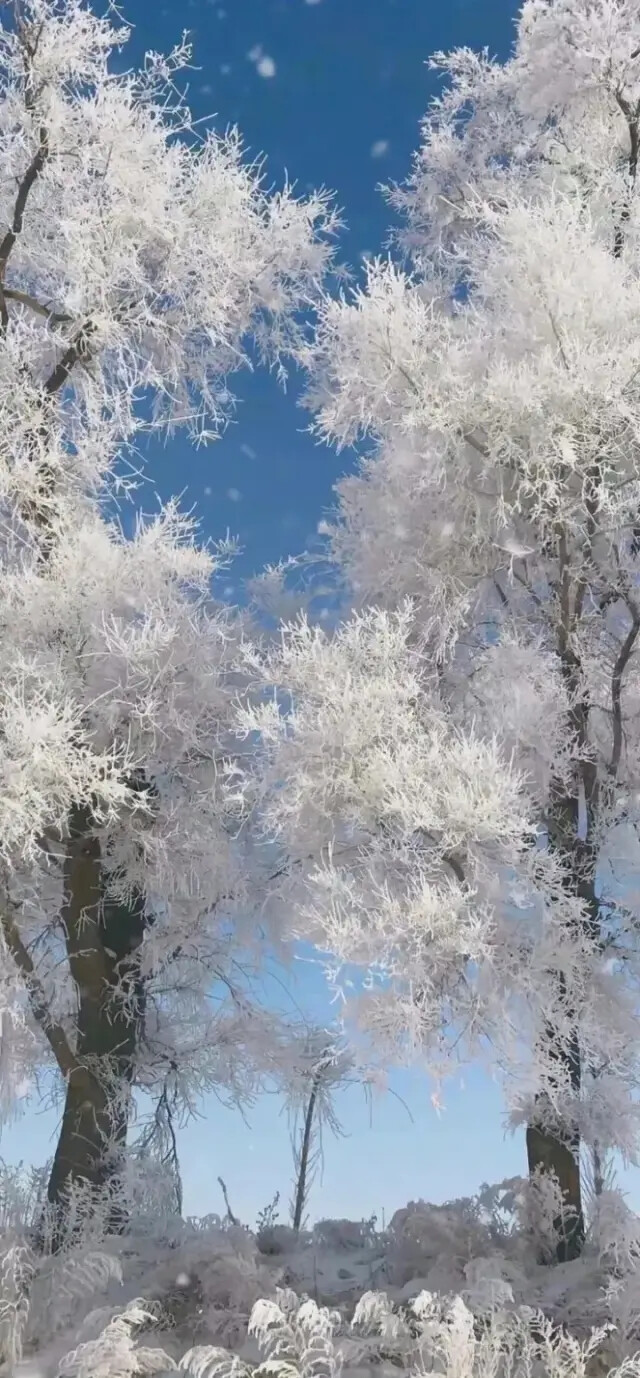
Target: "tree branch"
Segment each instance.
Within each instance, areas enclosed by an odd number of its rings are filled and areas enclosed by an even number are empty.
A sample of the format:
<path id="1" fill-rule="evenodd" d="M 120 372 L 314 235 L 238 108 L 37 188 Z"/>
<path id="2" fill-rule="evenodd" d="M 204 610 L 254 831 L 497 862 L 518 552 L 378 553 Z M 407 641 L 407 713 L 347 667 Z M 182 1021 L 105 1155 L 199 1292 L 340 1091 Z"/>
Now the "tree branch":
<path id="1" fill-rule="evenodd" d="M 5 299 L 13 301 L 28 308 L 53 324 L 68 324 L 72 323 L 72 318 L 66 314 L 58 312 L 54 309 L 45 305 L 28 293 L 4 286 L 2 290 Z"/>
<path id="2" fill-rule="evenodd" d="M 227 1214 L 227 1218 L 232 1225 L 239 1226 L 240 1222 L 233 1212 L 230 1205 L 226 1184 L 221 1176 L 218 1176 L 218 1181 L 223 1193 Z"/>
<path id="3" fill-rule="evenodd" d="M 80 327 L 75 338 L 70 344 L 56 365 L 44 384 L 44 390 L 46 394 L 51 396 L 58 392 L 67 381 L 75 364 L 80 361 L 87 362 L 90 356 L 89 342 L 95 328 L 90 321 Z"/>
<path id="4" fill-rule="evenodd" d="M 11 253 L 23 227 L 25 212 L 29 195 L 44 167 L 49 153 L 48 135 L 45 126 L 40 126 L 38 146 L 19 185 L 14 208 L 11 225 L 0 244 L 0 282 L 4 283 L 4 278 Z"/>
<path id="5" fill-rule="evenodd" d="M 612 728 L 613 736 L 612 753 L 608 771 L 614 778 L 617 774 L 621 758 L 623 734 L 621 697 L 623 677 L 636 643 L 640 630 L 640 610 L 634 600 L 628 594 L 624 599 L 632 618 L 631 626 L 622 644 L 615 662 L 612 676 L 611 689 L 612 712 L 613 724 Z"/>
<path id="6" fill-rule="evenodd" d="M 32 1013 L 47 1039 L 62 1075 L 67 1079 L 79 1065 L 70 1045 L 64 1029 L 51 1017 L 49 1005 L 43 986 L 38 977 L 30 954 L 24 944 L 15 920 L 7 910 L 3 909 L 0 915 L 0 925 L 7 947 L 24 979 Z"/>
<path id="7" fill-rule="evenodd" d="M 489 448 L 471 432 L 466 432 L 462 434 L 462 439 L 484 458 L 489 458 L 490 454 Z"/>
<path id="8" fill-rule="evenodd" d="M 630 141 L 630 148 L 628 162 L 629 191 L 622 209 L 619 222 L 615 227 L 613 253 L 615 258 L 620 258 L 623 252 L 625 235 L 624 227 L 629 220 L 630 212 L 630 198 L 636 183 L 640 145 L 638 124 L 640 113 L 640 103 L 633 109 L 619 90 L 616 94 L 616 101 L 627 123 Z"/>

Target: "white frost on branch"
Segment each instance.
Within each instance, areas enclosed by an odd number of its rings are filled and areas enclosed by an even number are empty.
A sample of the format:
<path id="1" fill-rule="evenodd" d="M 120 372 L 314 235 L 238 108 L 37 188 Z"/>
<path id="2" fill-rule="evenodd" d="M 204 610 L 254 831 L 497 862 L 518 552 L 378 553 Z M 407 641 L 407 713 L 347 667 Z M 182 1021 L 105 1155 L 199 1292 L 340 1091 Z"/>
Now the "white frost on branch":
<path id="1" fill-rule="evenodd" d="M 43 1034 L 66 1077 L 76 1057 L 77 990 L 68 965 L 61 907 L 70 818 L 85 818 L 112 902 L 143 896 L 150 919 L 139 964 L 147 1008 L 136 1076 L 156 1088 L 168 1075 L 183 1110 L 206 1085 L 250 1092 L 255 1064 L 283 1063 L 277 1019 L 259 1014 L 249 987 L 260 943 L 248 917 L 253 864 L 228 812 L 224 791 L 234 699 L 242 686 L 242 618 L 212 602 L 210 584 L 230 550 L 207 548 L 173 501 L 142 519 L 129 540 L 114 519 L 113 500 L 134 485 L 142 436 L 180 426 L 197 442 L 216 437 L 231 413 L 230 373 L 258 357 L 282 372 L 299 347 L 331 257 L 336 214 L 326 193 L 299 198 L 290 187 L 267 190 L 261 165 L 245 160 L 238 132 L 196 128 L 178 86 L 192 54 L 184 38 L 168 56 L 148 54 L 140 70 L 123 70 L 119 54 L 130 32 L 75 0 L 28 0 L 0 29 L 0 633 L 3 669 L 0 702 L 0 866 L 2 885 L 0 1053 L 5 1111 L 43 1055 Z"/>
<path id="2" fill-rule="evenodd" d="M 592 1144 L 637 1156 L 639 1063 L 637 831 L 640 821 L 640 579 L 640 223 L 636 185 L 640 124 L 640 28 L 636 8 L 625 0 L 525 0 L 512 55 L 504 64 L 463 49 L 433 58 L 447 82 L 425 120 L 411 179 L 389 197 L 405 218 L 397 256 L 368 263 L 362 286 L 323 301 L 314 341 L 304 352 L 313 430 L 336 447 L 367 445 L 355 472 L 341 480 L 328 546 L 354 612 L 329 640 L 302 624 L 285 630 L 280 655 L 266 655 L 263 682 L 277 685 L 280 697 L 245 721 L 265 742 L 267 785 L 257 802 L 265 826 L 297 863 L 312 854 L 297 912 L 300 931 L 312 931 L 332 964 L 355 963 L 364 977 L 363 1018 L 384 1044 L 408 1038 L 415 1047 L 484 1047 L 509 1081 L 513 1116 L 531 1123 L 545 1105 L 551 1135 L 563 1124 Z"/>

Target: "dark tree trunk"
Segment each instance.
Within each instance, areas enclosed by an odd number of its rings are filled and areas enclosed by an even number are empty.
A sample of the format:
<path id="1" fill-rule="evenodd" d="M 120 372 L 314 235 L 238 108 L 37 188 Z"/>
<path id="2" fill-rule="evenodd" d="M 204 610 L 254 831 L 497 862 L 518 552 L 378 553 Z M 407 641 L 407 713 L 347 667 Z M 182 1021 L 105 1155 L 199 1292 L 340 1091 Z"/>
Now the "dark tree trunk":
<path id="1" fill-rule="evenodd" d="M 600 915 L 596 889 L 597 848 L 595 830 L 599 799 L 598 771 L 589 735 L 590 701 L 585 690 L 582 666 L 575 645 L 575 632 L 581 620 L 587 587 L 591 545 L 596 535 L 599 509 L 600 467 L 596 462 L 587 475 L 587 546 L 578 578 L 573 570 L 566 533 L 561 529 L 558 539 L 559 578 L 557 586 L 558 630 L 558 654 L 570 705 L 567 721 L 568 740 L 576 746 L 575 776 L 570 790 L 558 782 L 551 792 L 548 826 L 549 843 L 563 865 L 563 885 L 568 896 L 582 903 L 581 934 L 591 941 L 600 941 Z M 581 1186 L 580 1157 L 581 1147 L 579 1125 L 568 1116 L 561 1122 L 551 1114 L 547 1098 L 539 1098 L 539 1117 L 534 1113 L 527 1132 L 527 1149 L 530 1174 L 544 1173 L 555 1174 L 563 1196 L 563 1217 L 557 1221 L 557 1258 L 559 1262 L 575 1259 L 581 1251 L 585 1234 Z M 564 1016 L 572 1031 L 567 1038 L 560 1038 L 556 1029 L 548 1029 L 544 1036 L 544 1051 L 552 1064 L 558 1067 L 558 1085 L 568 1085 L 577 1104 L 581 1092 L 582 1060 L 578 1028 L 578 1015 L 561 972 L 551 972 Z"/>
<path id="2" fill-rule="evenodd" d="M 560 1122 L 550 1112 L 550 1107 L 545 1097 L 539 1097 L 540 1119 L 533 1117 L 526 1134 L 529 1177 L 534 1178 L 543 1173 L 555 1176 L 563 1198 L 563 1208 L 554 1221 L 557 1262 L 567 1262 L 579 1257 L 584 1243 L 585 1228 L 581 1186 L 580 1159 L 580 1135 L 578 1127 L 565 1121 Z M 560 1045 L 554 1031 L 549 1030 L 547 1035 L 548 1051 L 556 1060 L 564 1073 L 568 1072 L 572 1091 L 578 1097 L 581 1083 L 581 1055 L 577 1037 L 573 1038 L 568 1047 Z"/>
<path id="3" fill-rule="evenodd" d="M 581 1140 L 579 1126 L 566 1117 L 561 1120 L 553 1113 L 545 1095 L 538 1100 L 539 1118 L 534 1113 L 526 1134 L 529 1177 L 544 1173 L 555 1175 L 563 1197 L 563 1212 L 555 1221 L 557 1242 L 556 1257 L 558 1262 L 572 1261 L 580 1255 L 586 1237 L 581 1185 Z M 563 797 L 555 801 L 550 816 L 550 843 L 565 862 L 565 886 L 567 893 L 582 902 L 585 913 L 583 924 L 587 937 L 596 940 L 599 932 L 599 908 L 595 887 L 596 854 L 591 842 L 580 838 L 581 824 L 578 798 Z M 579 1100 L 582 1081 L 582 1058 L 577 1027 L 567 1041 L 560 1040 L 555 1029 L 546 1029 L 543 1052 L 558 1068 L 558 1084 L 569 1085 L 575 1101 Z M 590 764 L 585 771 L 587 814 L 581 825 L 589 837 L 594 822 L 588 805 L 595 799 L 595 773 Z M 578 1012 L 572 1008 L 562 973 L 550 973 L 555 981 L 560 1002 L 570 1024 Z M 582 740 L 587 739 L 583 724 Z"/>
<path id="4" fill-rule="evenodd" d="M 563 1196 L 564 1208 L 554 1221 L 554 1230 L 556 1241 L 555 1261 L 559 1263 L 573 1261 L 581 1255 L 585 1234 L 579 1162 L 580 1142 L 577 1136 L 571 1144 L 559 1134 L 548 1131 L 532 1123 L 527 1127 L 526 1138 L 529 1176 L 543 1172 L 554 1175 L 558 1182 Z M 540 1258 L 541 1263 L 549 1262 L 548 1257 Z"/>
<path id="5" fill-rule="evenodd" d="M 295 1196 L 292 1226 L 297 1233 L 301 1227 L 307 1192 L 307 1186 L 309 1159 L 311 1148 L 315 1108 L 317 1096 L 317 1083 L 314 1078 L 305 1115 Z"/>
<path id="6" fill-rule="evenodd" d="M 144 899 L 138 896 L 129 904 L 113 903 L 106 889 L 98 839 L 93 835 L 88 810 L 77 810 L 72 814 L 64 878 L 63 914 L 68 961 L 78 1000 L 77 1015 L 76 1065 L 69 1075 L 60 1134 L 48 1186 L 48 1200 L 60 1212 L 60 1230 L 64 1231 L 65 1197 L 71 1184 L 82 1181 L 99 1189 L 119 1172 L 126 1141 L 131 1087 L 143 1010 L 143 993 L 137 954 L 145 928 Z M 112 1223 L 114 1229 L 124 1228 L 125 1219 L 116 1203 Z"/>

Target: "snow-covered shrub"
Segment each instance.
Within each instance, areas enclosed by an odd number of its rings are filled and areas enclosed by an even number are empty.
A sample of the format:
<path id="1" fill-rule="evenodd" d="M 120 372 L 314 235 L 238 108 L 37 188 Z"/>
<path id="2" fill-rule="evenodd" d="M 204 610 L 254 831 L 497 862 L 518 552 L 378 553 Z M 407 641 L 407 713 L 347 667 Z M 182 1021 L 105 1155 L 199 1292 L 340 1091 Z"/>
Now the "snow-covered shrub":
<path id="1" fill-rule="evenodd" d="M 334 1336 L 343 1319 L 339 1311 L 319 1306 L 315 1301 L 307 1299 L 299 1303 L 295 1293 L 289 1289 L 279 1290 L 274 1301 L 260 1300 L 254 1305 L 249 1324 L 249 1334 L 256 1338 L 264 1357 L 261 1368 L 276 1378 L 287 1378 L 296 1374 L 303 1378 L 337 1378 L 342 1369 L 342 1352 L 334 1343 Z"/>
<path id="2" fill-rule="evenodd" d="M 144 1344 L 145 1333 L 158 1320 L 155 1311 L 137 1299 L 112 1316 L 96 1338 L 82 1343 L 61 1358 L 58 1365 L 57 1378 L 135 1378 L 139 1375 L 165 1372 L 174 1367 L 171 1357 L 159 1347 Z"/>
<path id="3" fill-rule="evenodd" d="M 484 1185 L 477 1195 L 437 1205 L 423 1201 L 411 1202 L 393 1215 L 388 1228 L 387 1261 L 387 1276 L 392 1283 L 402 1286 L 412 1278 L 426 1276 L 432 1268 L 439 1266 L 449 1273 L 448 1282 L 439 1281 L 441 1286 L 453 1285 L 456 1277 L 462 1282 L 466 1265 L 473 1259 L 484 1258 L 497 1249 L 506 1254 L 517 1253 L 524 1226 L 523 1213 L 527 1184 L 517 1177 L 492 1186 Z M 451 1275 L 452 1262 L 458 1273 Z"/>
<path id="4" fill-rule="evenodd" d="M 350 1249 L 359 1249 L 370 1244 L 376 1240 L 375 1222 L 375 1216 L 367 1220 L 355 1221 L 344 1219 L 325 1219 L 318 1221 L 313 1227 L 312 1234 L 313 1242 L 321 1246 L 335 1248 L 339 1250 Z"/>
<path id="5" fill-rule="evenodd" d="M 41 1189 L 46 1176 L 6 1169 L 0 1180 L 0 1378 L 29 1378 L 35 1363 L 39 1378 L 132 1377 L 139 1372 L 165 1372 L 175 1365 L 194 1378 L 299 1378 L 326 1378 L 343 1370 L 351 1378 L 365 1378 L 363 1370 L 386 1365 L 414 1374 L 430 1371 L 472 1378 L 592 1378 L 624 1361 L 624 1378 L 636 1378 L 628 1363 L 640 1340 L 640 1273 L 637 1244 L 640 1226 L 618 1193 L 601 1196 L 582 1259 L 551 1269 L 539 1265 L 530 1226 L 528 1190 L 517 1180 L 481 1189 L 476 1196 L 438 1206 L 415 1201 L 395 1214 L 387 1231 L 376 1232 L 375 1222 L 323 1221 L 310 1232 L 282 1231 L 280 1253 L 263 1253 L 257 1233 L 216 1216 L 184 1220 L 164 1209 L 155 1187 L 148 1198 L 140 1191 L 136 1171 L 122 1187 L 129 1218 L 126 1235 L 109 1234 L 109 1192 L 102 1203 L 75 1190 L 69 1203 L 70 1232 L 57 1254 L 50 1252 Z"/>
<path id="6" fill-rule="evenodd" d="M 153 1314 L 156 1325 L 173 1334 L 168 1347 L 177 1350 L 200 1337 L 231 1345 L 243 1342 L 252 1308 L 259 1296 L 272 1294 L 283 1270 L 276 1263 L 270 1268 L 259 1254 L 254 1236 L 241 1226 L 232 1226 L 215 1216 L 186 1221 L 158 1210 L 155 1216 L 144 1210 L 130 1182 L 120 1184 L 130 1223 L 124 1236 L 109 1233 L 111 1190 L 105 1189 L 102 1199 L 75 1186 L 69 1197 L 69 1234 L 53 1254 L 47 1228 L 47 1212 L 35 1191 L 28 1211 L 32 1182 L 30 1173 L 7 1170 L 0 1178 L 0 1363 L 16 1364 L 22 1356 L 39 1355 L 54 1369 L 61 1355 L 81 1343 L 93 1343 L 115 1314 L 144 1298 L 145 1313 Z"/>
<path id="7" fill-rule="evenodd" d="M 261 1352 L 261 1363 L 253 1368 L 220 1348 L 199 1347 L 186 1353 L 179 1366 L 195 1378 L 250 1378 L 250 1374 L 274 1378 L 337 1378 L 346 1369 L 356 1371 L 382 1364 L 414 1374 L 440 1373 L 445 1378 L 594 1378 L 607 1331 L 595 1329 L 585 1341 L 578 1340 L 532 1309 L 523 1308 L 519 1313 L 494 1310 L 481 1325 L 461 1297 L 441 1298 L 423 1290 L 400 1315 L 384 1292 L 368 1292 L 361 1297 L 349 1326 L 338 1312 L 284 1289 L 272 1301 L 260 1300 L 254 1308 L 249 1325 L 250 1334 L 256 1338 Z M 634 1378 L 640 1370 L 639 1360 L 629 1359 L 611 1371 L 611 1378 Z"/>

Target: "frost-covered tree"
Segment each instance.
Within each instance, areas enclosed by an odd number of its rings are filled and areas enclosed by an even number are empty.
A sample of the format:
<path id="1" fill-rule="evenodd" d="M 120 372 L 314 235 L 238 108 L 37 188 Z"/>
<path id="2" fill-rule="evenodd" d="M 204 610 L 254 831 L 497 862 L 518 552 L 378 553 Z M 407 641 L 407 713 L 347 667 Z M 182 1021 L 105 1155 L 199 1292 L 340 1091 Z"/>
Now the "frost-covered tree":
<path id="1" fill-rule="evenodd" d="M 198 442 L 218 434 L 231 405 L 227 376 L 253 354 L 282 367 L 327 266 L 333 214 L 325 196 L 297 199 L 289 188 L 267 196 L 258 167 L 246 165 L 236 133 L 220 136 L 193 126 L 178 85 L 190 51 L 184 42 L 167 58 L 149 54 L 141 71 L 124 73 L 112 60 L 128 33 L 74 0 L 30 0 L 4 12 L 0 38 L 0 639 L 2 647 L 0 710 L 0 1067 L 5 1111 L 46 1061 L 64 1087 L 64 1112 L 48 1195 L 58 1202 L 72 1179 L 105 1182 L 126 1134 L 132 1084 L 157 1092 L 170 1083 L 172 1105 L 215 1083 L 236 1091 L 249 1082 L 257 1047 L 273 1051 L 273 1027 L 250 1008 L 232 976 L 238 943 L 249 936 L 232 909 L 246 887 L 247 859 L 230 834 L 222 787 L 232 700 L 239 689 L 240 620 L 211 600 L 210 580 L 225 553 L 200 547 L 193 526 L 170 504 L 126 538 L 113 516 L 115 500 L 132 477 L 142 433 L 181 426 Z"/>
<path id="2" fill-rule="evenodd" d="M 351 1052 L 336 1036 L 334 1031 L 311 1026 L 298 1035 L 298 1049 L 292 1044 L 292 1057 L 284 1089 L 287 1107 L 291 1120 L 291 1141 L 294 1169 L 294 1179 L 290 1210 L 292 1228 L 298 1233 L 303 1226 L 312 1185 L 322 1161 L 322 1134 L 327 1126 L 336 1137 L 343 1132 L 334 1103 L 337 1092 L 356 1082 L 358 1077 Z"/>
<path id="3" fill-rule="evenodd" d="M 583 1238 L 580 1147 L 635 1156 L 637 1144 L 640 811 L 640 213 L 636 192 L 640 118 L 640 15 L 630 0 L 525 0 L 513 54 L 504 65 L 464 49 L 434 59 L 449 81 L 429 113 L 410 182 L 389 195 L 406 219 L 394 255 L 368 266 L 365 284 L 347 298 L 326 299 L 308 365 L 316 434 L 340 447 L 366 442 L 356 474 L 342 480 L 331 546 L 355 607 L 333 639 L 302 623 L 289 628 L 262 672 L 286 694 L 284 712 L 262 706 L 244 724 L 262 729 L 269 764 L 258 797 L 266 825 L 296 860 L 315 854 L 298 908 L 298 924 L 340 963 L 356 963 L 367 972 L 361 1015 L 380 1038 L 434 1053 L 487 1046 L 507 1075 L 514 1119 L 526 1122 L 530 1171 L 556 1173 L 571 1217 L 558 1253 L 572 1257 Z"/>

